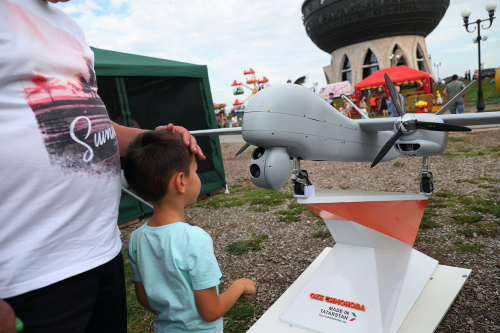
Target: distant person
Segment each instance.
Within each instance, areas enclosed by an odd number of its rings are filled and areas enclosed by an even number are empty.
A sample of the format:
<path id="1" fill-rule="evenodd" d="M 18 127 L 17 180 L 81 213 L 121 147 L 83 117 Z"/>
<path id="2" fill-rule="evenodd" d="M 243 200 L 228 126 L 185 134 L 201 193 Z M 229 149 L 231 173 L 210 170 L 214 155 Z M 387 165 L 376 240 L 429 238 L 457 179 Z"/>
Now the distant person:
<path id="1" fill-rule="evenodd" d="M 219 295 L 218 287 L 222 275 L 214 253 L 212 237 L 200 228 L 186 223 L 184 212 L 186 206 L 196 203 L 201 187 L 201 182 L 197 173 L 197 163 L 195 157 L 184 144 L 179 134 L 164 132 L 147 132 L 138 136 L 130 145 L 127 151 L 125 169 L 125 177 L 133 189 L 143 198 L 154 203 L 154 214 L 150 220 L 132 233 L 129 243 L 128 254 L 131 266 L 131 274 L 134 281 L 137 299 L 142 306 L 158 316 L 154 320 L 154 332 L 223 332 L 223 322 L 222 317 L 242 295 L 248 298 L 255 296 L 257 286 L 255 282 L 249 279 L 240 279 L 233 282 L 226 291 Z"/>
<path id="2" fill-rule="evenodd" d="M 381 103 L 380 108 L 383 114 L 383 116 L 388 116 L 388 112 L 387 99 L 384 95 L 381 99 Z"/>
<path id="3" fill-rule="evenodd" d="M 327 103 L 328 103 L 333 106 L 334 106 L 334 101 L 333 99 L 334 95 L 333 93 L 329 93 L 329 98 L 327 99 Z"/>
<path id="4" fill-rule="evenodd" d="M 399 98 L 400 104 L 402 109 L 405 109 L 405 102 L 404 97 L 400 92 L 401 89 L 400 86 L 395 86 L 395 88 L 398 94 L 398 96 L 391 96 L 391 100 L 392 104 L 389 110 L 391 117 L 399 117 L 399 115 L 395 106 L 395 103 L 397 103 L 397 98 Z"/>
<path id="5" fill-rule="evenodd" d="M 451 82 L 447 85 L 443 91 L 443 95 L 447 96 L 450 99 L 452 99 L 457 95 L 465 88 L 464 83 L 458 80 L 458 76 L 453 74 L 452 78 L 452 82 Z M 460 114 L 464 112 L 464 108 L 463 97 L 461 97 L 451 106 L 450 111 L 451 114 L 456 114 L 457 109 L 458 107 L 458 113 Z"/>
<path id="6" fill-rule="evenodd" d="M 377 108 L 376 109 L 377 101 L 377 100 L 375 96 L 372 96 L 370 100 L 370 115 L 373 116 L 374 116 Z"/>
<path id="7" fill-rule="evenodd" d="M 352 118 L 352 105 L 348 102 L 346 100 L 345 105 L 346 113 L 348 118 Z"/>
<path id="8" fill-rule="evenodd" d="M 436 104 L 438 105 L 442 105 L 443 103 L 443 99 L 439 91 L 439 89 L 436 94 Z"/>

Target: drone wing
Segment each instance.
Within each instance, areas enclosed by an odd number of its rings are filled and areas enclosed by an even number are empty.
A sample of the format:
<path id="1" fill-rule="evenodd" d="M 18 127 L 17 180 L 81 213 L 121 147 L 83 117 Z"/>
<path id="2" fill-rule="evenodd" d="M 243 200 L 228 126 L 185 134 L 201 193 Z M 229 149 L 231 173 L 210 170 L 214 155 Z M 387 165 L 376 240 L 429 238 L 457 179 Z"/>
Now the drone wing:
<path id="1" fill-rule="evenodd" d="M 209 136 L 218 135 L 216 136 L 225 135 L 232 135 L 241 134 L 242 130 L 242 127 L 236 127 L 234 128 L 224 128 L 214 129 L 200 130 L 190 131 L 191 134 L 195 136 Z"/>
<path id="2" fill-rule="evenodd" d="M 479 113 L 438 115 L 439 118 L 442 119 L 445 124 L 465 126 L 472 125 L 479 125 L 500 124 L 500 111 L 498 112 L 487 112 Z M 380 119 L 364 119 L 356 121 L 364 131 L 370 132 L 387 131 L 394 130 L 394 123 L 397 118 L 384 118 Z"/>

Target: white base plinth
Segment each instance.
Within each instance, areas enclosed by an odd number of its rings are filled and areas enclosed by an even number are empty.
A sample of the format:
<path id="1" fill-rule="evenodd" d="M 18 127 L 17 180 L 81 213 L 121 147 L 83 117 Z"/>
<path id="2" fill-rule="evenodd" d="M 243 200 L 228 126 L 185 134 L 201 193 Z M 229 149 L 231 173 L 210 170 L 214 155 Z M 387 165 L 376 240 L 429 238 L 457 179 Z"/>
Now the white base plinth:
<path id="1" fill-rule="evenodd" d="M 422 333 L 433 332 L 439 324 L 461 289 L 466 281 L 471 271 L 467 269 L 438 265 L 415 303 L 404 320 L 397 333 Z M 316 272 L 332 248 L 326 248 L 316 259 L 258 321 L 252 326 L 248 332 L 253 333 L 259 333 L 268 332 L 272 333 L 289 332 L 315 332 L 312 330 L 306 330 L 280 322 L 280 319 L 304 288 Z M 339 330 L 330 330 L 333 332 L 350 332 L 345 325 L 344 328 Z"/>

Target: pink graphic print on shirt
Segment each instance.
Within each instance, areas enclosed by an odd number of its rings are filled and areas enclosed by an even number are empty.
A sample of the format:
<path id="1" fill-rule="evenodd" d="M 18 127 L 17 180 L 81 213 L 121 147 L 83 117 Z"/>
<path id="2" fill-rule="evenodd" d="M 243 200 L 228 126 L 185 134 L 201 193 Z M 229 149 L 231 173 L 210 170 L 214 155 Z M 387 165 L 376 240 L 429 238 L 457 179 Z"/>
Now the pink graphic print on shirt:
<path id="1" fill-rule="evenodd" d="M 30 50 L 21 50 L 22 56 L 26 57 L 26 61 L 31 61 L 30 57 L 36 57 L 33 67 L 28 69 L 30 73 L 22 82 L 26 100 L 33 111 L 52 165 L 65 173 L 82 172 L 94 176 L 119 177 L 119 156 L 116 135 L 108 116 L 105 107 L 97 93 L 96 77 L 92 65 L 92 59 L 85 51 L 78 39 L 66 31 L 52 25 L 23 7 L 6 1 L 2 9 L 9 31 L 16 38 L 24 38 L 30 46 Z"/>

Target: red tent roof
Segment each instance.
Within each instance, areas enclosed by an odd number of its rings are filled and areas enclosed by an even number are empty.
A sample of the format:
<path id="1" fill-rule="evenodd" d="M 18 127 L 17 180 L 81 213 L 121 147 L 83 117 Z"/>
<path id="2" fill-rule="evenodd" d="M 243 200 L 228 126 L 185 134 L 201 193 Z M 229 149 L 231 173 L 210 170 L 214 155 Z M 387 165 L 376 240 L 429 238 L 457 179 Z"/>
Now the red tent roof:
<path id="1" fill-rule="evenodd" d="M 385 85 L 384 73 L 387 73 L 393 83 L 397 83 L 414 80 L 417 80 L 432 77 L 428 73 L 413 69 L 404 65 L 394 67 L 381 69 L 366 78 L 355 85 L 355 89 L 357 89 L 376 86 Z"/>
<path id="2" fill-rule="evenodd" d="M 234 80 L 232 84 L 231 85 L 231 86 L 235 86 L 243 84 L 240 82 L 242 81 L 236 80 Z"/>
<path id="3" fill-rule="evenodd" d="M 241 99 L 236 99 L 234 103 L 232 104 L 235 105 L 239 105 L 243 104 L 243 101 L 239 100 Z"/>

